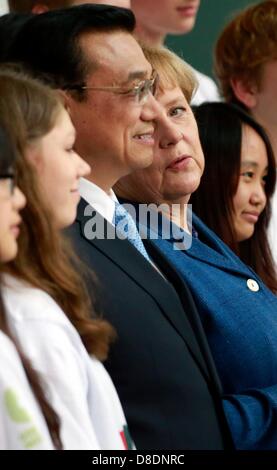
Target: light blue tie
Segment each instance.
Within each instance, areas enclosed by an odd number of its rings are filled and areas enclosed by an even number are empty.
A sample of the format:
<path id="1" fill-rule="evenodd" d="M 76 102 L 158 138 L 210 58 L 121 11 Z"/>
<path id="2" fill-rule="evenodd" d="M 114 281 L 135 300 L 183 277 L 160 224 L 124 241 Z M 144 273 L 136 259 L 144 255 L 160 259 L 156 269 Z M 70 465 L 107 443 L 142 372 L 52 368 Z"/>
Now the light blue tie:
<path id="1" fill-rule="evenodd" d="M 131 242 L 137 250 L 150 262 L 150 259 L 143 244 L 142 240 L 137 229 L 136 224 L 133 218 L 126 209 L 122 205 L 115 201 L 115 209 L 113 221 L 118 234 L 120 238 L 124 238 Z"/>

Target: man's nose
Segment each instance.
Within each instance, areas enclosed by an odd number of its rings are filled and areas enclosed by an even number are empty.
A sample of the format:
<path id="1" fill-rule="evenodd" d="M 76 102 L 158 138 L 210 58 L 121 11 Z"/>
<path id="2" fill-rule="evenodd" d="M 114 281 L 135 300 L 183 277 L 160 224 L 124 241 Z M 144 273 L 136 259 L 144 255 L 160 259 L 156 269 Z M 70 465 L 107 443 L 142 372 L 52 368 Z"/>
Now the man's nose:
<path id="1" fill-rule="evenodd" d="M 142 120 L 147 121 L 153 121 L 157 119 L 162 113 L 163 109 L 161 105 L 157 100 L 152 93 L 149 93 L 149 94 L 145 103 L 143 106 L 142 111 L 142 115 L 141 113 Z"/>

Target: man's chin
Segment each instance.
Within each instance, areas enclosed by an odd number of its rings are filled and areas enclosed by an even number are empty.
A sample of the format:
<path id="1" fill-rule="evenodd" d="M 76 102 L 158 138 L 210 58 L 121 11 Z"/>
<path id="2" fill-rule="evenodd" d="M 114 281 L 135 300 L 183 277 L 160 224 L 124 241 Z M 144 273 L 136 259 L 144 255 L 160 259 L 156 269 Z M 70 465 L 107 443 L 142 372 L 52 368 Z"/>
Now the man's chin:
<path id="1" fill-rule="evenodd" d="M 149 152 L 151 153 L 145 153 L 140 155 L 140 159 L 138 160 L 138 164 L 136 169 L 139 170 L 143 170 L 141 169 L 147 168 L 153 163 L 154 157 L 153 152 Z"/>

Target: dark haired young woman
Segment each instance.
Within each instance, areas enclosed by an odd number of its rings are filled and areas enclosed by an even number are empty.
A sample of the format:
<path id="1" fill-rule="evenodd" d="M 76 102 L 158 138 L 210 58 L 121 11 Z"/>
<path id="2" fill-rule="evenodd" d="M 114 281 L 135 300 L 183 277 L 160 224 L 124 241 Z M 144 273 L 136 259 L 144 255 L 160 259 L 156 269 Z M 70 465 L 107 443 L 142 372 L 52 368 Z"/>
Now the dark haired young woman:
<path id="1" fill-rule="evenodd" d="M 277 279 L 272 255 L 269 246 L 267 231 L 271 213 L 271 199 L 274 189 L 276 175 L 274 155 L 268 138 L 265 132 L 254 119 L 237 106 L 223 103 L 205 103 L 198 107 L 194 111 L 198 126 L 201 143 L 205 157 L 205 168 L 199 188 L 192 195 L 190 200 L 194 212 L 248 265 L 261 277 L 264 282 L 273 292 L 277 294 Z"/>

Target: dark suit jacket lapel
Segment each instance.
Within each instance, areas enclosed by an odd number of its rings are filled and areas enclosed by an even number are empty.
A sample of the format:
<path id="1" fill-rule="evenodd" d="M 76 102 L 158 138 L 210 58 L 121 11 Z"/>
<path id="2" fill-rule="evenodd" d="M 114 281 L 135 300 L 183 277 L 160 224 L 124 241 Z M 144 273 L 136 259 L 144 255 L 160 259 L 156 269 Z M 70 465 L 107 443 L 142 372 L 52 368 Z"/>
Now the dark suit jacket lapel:
<path id="1" fill-rule="evenodd" d="M 103 222 L 107 230 L 111 229 L 109 222 L 104 219 L 97 211 L 93 210 L 93 215 L 87 216 L 84 215 L 85 208 L 89 205 L 82 199 L 78 207 L 77 220 L 79 222 L 82 236 L 105 256 L 118 265 L 128 276 L 133 278 L 160 306 L 164 314 L 172 325 L 183 338 L 194 357 L 196 359 L 204 374 L 208 377 L 207 367 L 200 350 L 200 347 L 191 331 L 191 326 L 194 330 L 194 325 L 191 325 L 185 315 L 181 315 L 180 311 L 176 312 L 172 306 L 168 297 L 168 288 L 173 288 L 157 271 L 136 249 L 129 241 L 116 238 L 112 239 L 103 239 L 95 238 L 89 241 L 84 232 L 84 228 L 87 220 L 95 215 Z M 145 245 L 150 255 L 157 264 L 166 275 L 168 274 L 165 268 L 167 263 L 165 259 L 161 262 L 161 258 L 157 250 L 154 246 L 148 245 L 148 241 L 145 239 Z M 187 301 L 187 314 L 194 306 L 194 301 Z M 188 294 L 190 300 L 190 293 Z"/>
<path id="2" fill-rule="evenodd" d="M 194 347 L 189 349 L 199 364 L 205 376 L 208 368 L 210 377 L 213 377 L 218 391 L 221 394 L 222 388 L 210 351 L 204 330 L 197 311 L 194 301 L 186 283 L 172 264 L 165 256 L 159 245 L 158 240 L 145 240 L 145 245 L 149 254 L 166 276 L 172 283 L 182 302 L 187 318 L 183 315 L 183 328 L 190 330 L 191 326 L 196 336 L 191 338 L 193 342 L 192 346 Z M 195 350 L 198 354 L 199 346 L 203 355 L 195 354 Z M 205 356 L 206 361 L 202 360 Z"/>

